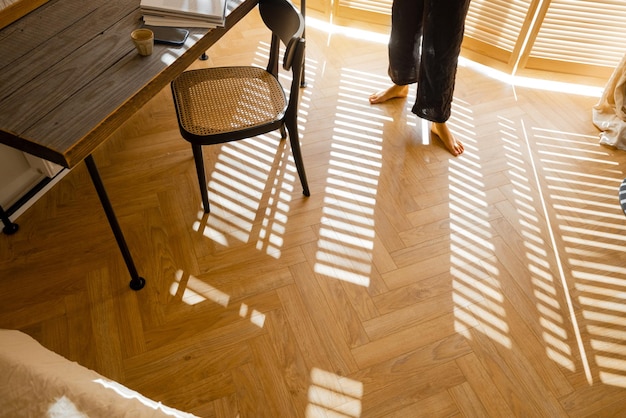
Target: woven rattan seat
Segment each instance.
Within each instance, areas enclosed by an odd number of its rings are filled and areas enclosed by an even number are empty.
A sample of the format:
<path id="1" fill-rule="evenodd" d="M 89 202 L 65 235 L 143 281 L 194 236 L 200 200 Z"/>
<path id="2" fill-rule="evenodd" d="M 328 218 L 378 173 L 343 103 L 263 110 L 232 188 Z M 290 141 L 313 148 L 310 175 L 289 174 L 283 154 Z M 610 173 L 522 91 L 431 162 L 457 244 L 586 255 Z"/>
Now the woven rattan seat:
<path id="1" fill-rule="evenodd" d="M 287 103 L 283 89 L 275 77 L 264 69 L 253 67 L 227 67 L 194 70 L 185 72 L 174 81 L 176 95 L 174 99 L 180 114 L 180 123 L 187 132 L 200 136 L 206 136 L 243 130 L 266 125 L 281 118 L 286 110 Z"/>
<path id="2" fill-rule="evenodd" d="M 250 138 L 279 129 L 283 140 L 288 134 L 296 166 L 305 196 L 310 194 L 301 153 L 297 121 L 298 106 L 304 58 L 304 18 L 289 0 L 259 0 L 259 11 L 264 22 L 272 33 L 268 68 L 245 66 L 208 68 L 185 71 L 174 80 L 171 85 L 180 131 L 183 138 L 191 143 L 205 212 L 210 212 L 202 152 L 202 146 Z M 281 41 L 283 45 L 282 68 L 292 74 L 288 99 L 278 77 L 278 64 L 280 60 L 280 47 Z"/>

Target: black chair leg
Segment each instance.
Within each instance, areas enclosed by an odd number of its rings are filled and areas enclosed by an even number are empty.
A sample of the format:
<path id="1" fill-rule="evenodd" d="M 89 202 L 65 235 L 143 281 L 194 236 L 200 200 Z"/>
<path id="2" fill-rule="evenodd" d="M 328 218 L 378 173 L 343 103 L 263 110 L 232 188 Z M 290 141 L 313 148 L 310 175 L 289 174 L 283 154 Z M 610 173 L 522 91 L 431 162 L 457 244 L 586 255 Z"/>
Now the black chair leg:
<path id="1" fill-rule="evenodd" d="M 290 121 L 286 121 L 286 126 L 289 134 L 289 138 L 294 159 L 298 173 L 303 189 L 303 194 L 308 197 L 310 194 L 301 151 L 300 146 L 298 129 L 296 120 Z"/>
<path id="2" fill-rule="evenodd" d="M 192 148 L 196 169 L 204 211 L 205 213 L 209 213 L 210 211 L 207 186 L 204 165 L 204 163 L 201 145 L 192 144 Z"/>
<path id="3" fill-rule="evenodd" d="M 302 67 L 301 78 L 300 86 L 304 88 L 305 87 L 307 87 L 307 85 L 305 77 L 305 59 L 303 59 Z M 302 15 L 306 23 L 306 0 L 301 0 L 301 5 L 300 10 Z M 306 38 L 306 29 L 305 29 L 302 34 L 302 38 Z"/>

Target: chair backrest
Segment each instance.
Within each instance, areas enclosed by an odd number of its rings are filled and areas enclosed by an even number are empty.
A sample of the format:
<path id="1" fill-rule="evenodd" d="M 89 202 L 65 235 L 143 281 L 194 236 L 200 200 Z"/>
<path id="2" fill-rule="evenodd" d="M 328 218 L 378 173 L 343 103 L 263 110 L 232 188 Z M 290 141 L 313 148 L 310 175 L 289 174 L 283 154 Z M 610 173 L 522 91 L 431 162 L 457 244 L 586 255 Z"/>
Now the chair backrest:
<path id="1" fill-rule="evenodd" d="M 299 47 L 302 48 L 301 42 L 305 27 L 304 17 L 289 0 L 259 0 L 259 8 L 260 14 L 265 24 L 272 32 L 274 36 L 273 39 L 279 38 L 285 46 L 285 50 L 282 65 L 285 70 L 290 70 L 292 66 L 294 58 Z M 277 45 L 272 45 L 272 51 L 279 46 Z"/>

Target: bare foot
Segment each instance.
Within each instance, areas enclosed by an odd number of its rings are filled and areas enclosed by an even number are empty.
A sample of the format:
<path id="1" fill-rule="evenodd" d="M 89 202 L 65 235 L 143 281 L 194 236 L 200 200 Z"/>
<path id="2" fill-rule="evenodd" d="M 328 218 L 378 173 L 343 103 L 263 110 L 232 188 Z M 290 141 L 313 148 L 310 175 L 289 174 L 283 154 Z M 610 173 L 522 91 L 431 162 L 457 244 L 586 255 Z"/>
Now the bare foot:
<path id="1" fill-rule="evenodd" d="M 436 136 L 442 141 L 444 145 L 452 155 L 457 156 L 464 152 L 464 147 L 462 143 L 455 139 L 454 135 L 450 131 L 445 123 L 439 123 L 433 122 L 431 128 L 431 132 Z"/>
<path id="2" fill-rule="evenodd" d="M 409 85 L 398 85 L 394 84 L 386 89 L 370 95 L 369 100 L 370 104 L 377 104 L 382 103 L 391 99 L 398 98 L 403 98 L 407 97 L 409 89 Z"/>

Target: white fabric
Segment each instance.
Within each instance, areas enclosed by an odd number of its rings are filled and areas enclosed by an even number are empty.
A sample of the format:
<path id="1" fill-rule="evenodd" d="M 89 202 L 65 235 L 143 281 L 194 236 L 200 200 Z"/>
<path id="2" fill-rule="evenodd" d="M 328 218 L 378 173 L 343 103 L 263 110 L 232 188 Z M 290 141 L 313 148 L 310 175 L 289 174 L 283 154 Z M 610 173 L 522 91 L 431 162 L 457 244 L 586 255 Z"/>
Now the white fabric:
<path id="1" fill-rule="evenodd" d="M 592 114 L 594 125 L 602 131 L 600 134 L 600 143 L 606 145 L 612 146 L 622 150 L 626 150 L 626 105 L 625 101 L 626 93 L 626 54 L 611 76 L 598 103 L 593 107 Z"/>
<path id="2" fill-rule="evenodd" d="M 0 417 L 91 418 L 131 417 L 136 418 L 194 418 L 196 416 L 167 407 L 100 375 L 97 373 L 48 350 L 31 337 L 19 331 L 0 329 Z"/>

